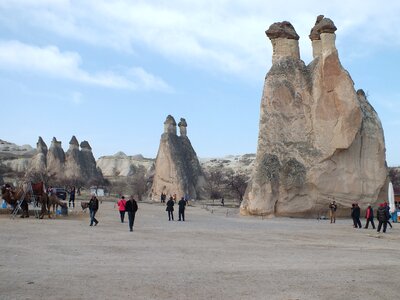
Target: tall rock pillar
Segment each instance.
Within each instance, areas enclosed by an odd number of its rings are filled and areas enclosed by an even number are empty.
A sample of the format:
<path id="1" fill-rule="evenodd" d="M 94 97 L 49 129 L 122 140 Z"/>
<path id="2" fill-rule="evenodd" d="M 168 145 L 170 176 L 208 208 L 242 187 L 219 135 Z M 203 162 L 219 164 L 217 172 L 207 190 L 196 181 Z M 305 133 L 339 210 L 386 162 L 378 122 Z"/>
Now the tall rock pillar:
<path id="1" fill-rule="evenodd" d="M 47 146 L 41 137 L 39 136 L 36 149 L 36 153 L 32 158 L 29 165 L 28 169 L 28 173 L 45 173 L 47 169 L 47 156 L 48 150 Z"/>
<path id="2" fill-rule="evenodd" d="M 76 180 L 81 179 L 82 177 L 81 163 L 79 145 L 78 141 L 75 136 L 72 136 L 72 137 L 69 143 L 69 148 L 66 153 L 65 172 L 65 177 L 73 181 Z"/>
<path id="3" fill-rule="evenodd" d="M 180 129 L 180 137 L 176 133 L 176 123 L 174 118 L 169 114 L 164 123 L 164 132 L 161 136 L 160 144 L 155 164 L 155 172 L 152 189 L 152 199 L 158 201 L 162 192 L 168 195 L 176 194 L 179 198 L 186 196 L 192 199 L 198 199 L 203 196 L 205 183 L 203 173 L 196 154 L 187 135 L 187 123 L 183 118 L 178 125 Z"/>
<path id="4" fill-rule="evenodd" d="M 64 170 L 65 156 L 64 150 L 62 148 L 61 141 L 57 141 L 57 140 L 54 136 L 51 143 L 51 145 L 47 154 L 47 169 L 49 174 L 51 174 L 55 175 L 59 179 L 63 177 Z"/>
<path id="5" fill-rule="evenodd" d="M 319 15 L 310 35 L 312 42 L 314 60 L 307 67 L 298 55 L 297 35 L 289 22 L 274 23 L 266 32 L 273 46 L 273 64 L 266 77 L 261 104 L 260 123 L 257 154 L 254 168 L 244 200 L 241 205 L 241 213 L 272 216 L 314 216 L 325 212 L 330 201 L 333 197 L 345 213 L 352 202 L 374 203 L 385 186 L 386 173 L 383 131 L 378 117 L 366 99 L 362 92 L 356 93 L 353 82 L 347 71 L 341 66 L 335 44 L 335 24 L 329 19 Z"/>

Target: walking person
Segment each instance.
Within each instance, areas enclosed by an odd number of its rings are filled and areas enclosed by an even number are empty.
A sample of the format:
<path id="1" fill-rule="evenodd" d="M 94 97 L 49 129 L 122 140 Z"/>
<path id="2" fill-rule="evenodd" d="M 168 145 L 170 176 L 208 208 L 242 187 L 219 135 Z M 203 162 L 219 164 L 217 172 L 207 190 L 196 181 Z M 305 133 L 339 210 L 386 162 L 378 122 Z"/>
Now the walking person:
<path id="1" fill-rule="evenodd" d="M 383 224 L 383 233 L 387 232 L 386 231 L 387 225 L 387 221 L 389 217 L 388 211 L 386 209 L 383 203 L 381 203 L 377 211 L 377 218 L 379 222 L 377 230 L 378 234 L 379 233 Z"/>
<path id="2" fill-rule="evenodd" d="M 90 213 L 90 226 L 93 226 L 93 222 L 95 227 L 96 225 L 97 227 L 98 221 L 95 217 L 96 214 L 99 207 L 99 201 L 95 195 L 93 194 L 90 200 L 88 205 Z"/>
<path id="3" fill-rule="evenodd" d="M 366 224 L 364 228 L 368 230 L 369 222 L 371 222 L 372 228 L 375 229 L 374 218 L 373 209 L 369 203 L 368 206 L 368 207 L 366 211 Z"/>
<path id="4" fill-rule="evenodd" d="M 178 221 L 185 221 L 185 216 L 184 214 L 185 210 L 186 202 L 183 196 L 179 202 L 178 203 L 179 209 L 178 213 L 179 211 L 179 217 Z"/>
<path id="5" fill-rule="evenodd" d="M 221 205 L 224 206 L 224 197 L 222 197 L 221 201 Z"/>
<path id="6" fill-rule="evenodd" d="M 71 207 L 71 203 L 73 208 L 75 207 L 74 200 L 75 202 L 75 187 L 74 185 L 71 189 L 70 193 L 69 202 L 69 207 Z"/>
<path id="7" fill-rule="evenodd" d="M 355 228 L 362 228 L 361 222 L 360 219 L 360 208 L 357 203 L 353 204 L 352 205 L 352 213 L 351 215 L 353 219 L 354 227 Z"/>
<path id="8" fill-rule="evenodd" d="M 332 201 L 329 206 L 330 212 L 329 210 L 330 214 L 330 223 L 335 223 L 336 219 L 336 214 L 337 206 L 335 201 Z"/>
<path id="9" fill-rule="evenodd" d="M 138 209 L 138 206 L 136 201 L 132 195 L 127 202 L 126 200 L 125 211 L 128 213 L 129 225 L 130 232 L 134 231 L 133 230 L 135 215 Z"/>
<path id="10" fill-rule="evenodd" d="M 384 206 L 387 211 L 388 218 L 387 223 L 390 227 L 391 228 L 393 228 L 391 222 L 390 223 L 391 216 L 390 211 L 390 207 L 386 201 L 384 202 Z"/>
<path id="11" fill-rule="evenodd" d="M 173 197 L 170 197 L 166 204 L 167 205 L 166 210 L 168 213 L 168 215 L 169 221 L 174 220 L 173 214 L 174 208 L 174 202 Z"/>
<path id="12" fill-rule="evenodd" d="M 121 199 L 118 200 L 117 204 L 120 215 L 121 223 L 124 223 L 124 220 L 126 208 L 126 202 L 128 201 L 126 201 L 124 196 L 122 196 Z"/>

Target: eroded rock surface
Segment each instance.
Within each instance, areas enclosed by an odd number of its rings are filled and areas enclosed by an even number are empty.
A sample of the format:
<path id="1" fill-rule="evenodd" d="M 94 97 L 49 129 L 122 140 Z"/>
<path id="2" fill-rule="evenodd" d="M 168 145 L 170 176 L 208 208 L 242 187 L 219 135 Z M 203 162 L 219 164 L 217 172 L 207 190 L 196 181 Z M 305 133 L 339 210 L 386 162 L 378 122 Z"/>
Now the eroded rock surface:
<path id="1" fill-rule="evenodd" d="M 78 180 L 86 183 L 91 182 L 99 181 L 103 179 L 102 171 L 97 168 L 95 159 L 92 152 L 92 149 L 87 141 L 83 141 L 80 146 L 75 136 L 73 136 L 70 141 L 68 151 L 65 153 L 60 142 L 54 136 L 49 150 L 41 137 L 40 136 L 37 145 L 36 154 L 32 157 L 26 170 L 29 173 L 46 173 L 59 179 L 64 179 L 69 180 L 72 182 Z"/>
<path id="2" fill-rule="evenodd" d="M 195 152 L 187 135 L 187 123 L 183 118 L 179 124 L 180 136 L 177 135 L 177 131 L 175 119 L 169 115 L 164 123 L 164 132 L 161 137 L 160 145 L 155 164 L 155 171 L 153 184 L 151 192 L 152 199 L 159 201 L 161 193 L 165 193 L 169 196 L 175 194 L 179 197 L 187 196 L 192 199 L 198 199 L 203 197 L 204 193 L 205 180 L 203 174 L 199 161 Z"/>
<path id="3" fill-rule="evenodd" d="M 319 16 L 310 34 L 313 50 L 314 59 L 307 67 L 298 55 L 298 40 L 293 38 L 295 34 L 269 34 L 269 32 L 286 32 L 290 27 L 287 22 L 275 23 L 266 32 L 273 46 L 273 64 L 266 77 L 261 103 L 260 123 L 257 154 L 254 170 L 241 209 L 241 214 L 248 214 L 276 216 L 314 216 L 325 211 L 330 201 L 334 198 L 339 204 L 339 209 L 347 214 L 352 202 L 375 203 L 379 195 L 384 188 L 387 175 L 385 160 L 385 148 L 383 132 L 379 118 L 362 91 L 355 91 L 353 82 L 349 74 L 341 65 L 335 43 L 336 25 L 329 19 Z M 280 30 L 276 26 L 282 26 Z"/>

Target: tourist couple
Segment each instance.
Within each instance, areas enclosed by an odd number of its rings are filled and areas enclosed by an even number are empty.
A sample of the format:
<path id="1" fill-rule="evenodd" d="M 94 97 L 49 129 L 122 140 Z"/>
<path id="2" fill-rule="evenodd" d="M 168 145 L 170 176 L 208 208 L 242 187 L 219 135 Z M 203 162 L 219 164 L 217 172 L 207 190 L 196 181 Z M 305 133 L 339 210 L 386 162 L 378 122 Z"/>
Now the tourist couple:
<path id="1" fill-rule="evenodd" d="M 133 230 L 134 223 L 136 211 L 138 210 L 138 206 L 136 201 L 133 196 L 130 197 L 128 201 L 126 201 L 124 196 L 122 196 L 120 200 L 117 203 L 120 214 L 121 223 L 124 223 L 125 212 L 129 213 L 128 214 L 129 222 L 129 228 L 132 233 Z"/>

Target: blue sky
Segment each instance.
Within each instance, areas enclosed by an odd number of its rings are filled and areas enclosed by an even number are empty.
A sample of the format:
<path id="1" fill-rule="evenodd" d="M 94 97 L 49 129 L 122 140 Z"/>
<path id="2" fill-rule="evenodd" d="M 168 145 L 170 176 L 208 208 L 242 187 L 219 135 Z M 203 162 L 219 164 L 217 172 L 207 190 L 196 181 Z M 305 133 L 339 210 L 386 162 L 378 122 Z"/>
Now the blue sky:
<path id="1" fill-rule="evenodd" d="M 62 142 L 65 152 L 72 134 L 80 141 L 88 140 L 96 157 L 122 151 L 129 155 L 140 153 L 147 157 L 156 157 L 165 118 L 170 113 L 178 122 L 180 117 L 186 118 L 188 125 L 188 135 L 199 157 L 216 157 L 232 154 L 255 153 L 257 145 L 260 99 L 265 75 L 271 66 L 271 45 L 264 32 L 273 22 L 286 20 L 291 22 L 300 36 L 301 57 L 308 65 L 312 56 L 311 44 L 308 36 L 318 14 L 322 14 L 332 19 L 338 28 L 336 44 L 342 64 L 350 73 L 357 89 L 363 88 L 381 119 L 385 134 L 388 166 L 400 165 L 399 116 L 400 80 L 398 75 L 400 46 L 400 31 L 398 25 L 400 2 L 396 1 L 352 1 L 288 1 L 282 2 L 261 0 L 245 1 L 212 0 L 196 1 L 127 1 L 88 0 L 84 1 L 52 0 L 1 0 L 0 5 L 0 71 L 1 139 L 21 145 L 28 144 L 35 146 L 39 135 L 49 146 L 53 135 Z"/>

